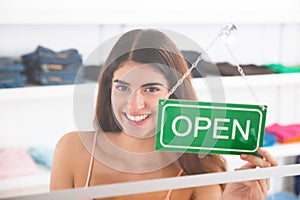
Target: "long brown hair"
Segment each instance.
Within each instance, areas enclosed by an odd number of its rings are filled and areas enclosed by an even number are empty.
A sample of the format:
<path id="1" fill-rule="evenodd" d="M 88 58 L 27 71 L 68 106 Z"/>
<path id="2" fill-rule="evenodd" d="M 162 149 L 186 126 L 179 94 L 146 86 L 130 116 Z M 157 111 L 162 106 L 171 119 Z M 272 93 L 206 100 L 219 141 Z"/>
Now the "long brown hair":
<path id="1" fill-rule="evenodd" d="M 96 108 L 95 125 L 96 129 L 106 132 L 120 132 L 121 130 L 116 121 L 113 115 L 111 100 L 112 79 L 115 71 L 121 67 L 123 62 L 130 61 L 146 64 L 150 64 L 162 73 L 169 83 L 169 88 L 172 88 L 188 69 L 188 66 L 184 58 L 179 50 L 170 38 L 165 34 L 159 31 L 150 29 L 136 29 L 128 32 L 122 35 L 113 47 L 109 55 L 104 64 L 98 80 L 98 94 L 96 104 Z M 206 159 L 200 159 L 197 154 L 192 154 L 184 153 L 179 160 L 182 167 L 187 174 L 213 172 L 226 170 L 225 163 L 221 156 L 217 155 L 206 155 Z M 184 81 L 177 89 L 175 93 L 170 96 L 170 99 L 176 99 L 197 100 L 197 96 L 191 84 L 191 76 L 188 76 Z M 192 165 L 194 169 L 190 169 Z"/>

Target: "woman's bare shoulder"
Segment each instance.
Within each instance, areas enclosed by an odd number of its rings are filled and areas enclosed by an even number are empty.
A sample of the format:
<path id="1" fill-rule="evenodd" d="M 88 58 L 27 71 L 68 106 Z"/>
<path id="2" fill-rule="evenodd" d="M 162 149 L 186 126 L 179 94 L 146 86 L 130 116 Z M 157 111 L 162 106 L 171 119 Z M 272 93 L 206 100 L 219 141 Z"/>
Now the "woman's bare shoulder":
<path id="1" fill-rule="evenodd" d="M 56 145 L 56 152 L 58 152 L 64 154 L 64 153 L 68 154 L 72 152 L 75 153 L 75 152 L 78 153 L 84 149 L 82 143 L 80 135 L 83 134 L 84 134 L 89 137 L 92 137 L 93 132 L 92 131 L 88 132 L 79 132 L 73 131 L 75 132 L 69 132 L 63 135 L 59 140 Z"/>
<path id="2" fill-rule="evenodd" d="M 83 164 L 82 160 L 88 160 L 88 154 L 85 152 L 80 140 L 78 132 L 70 132 L 63 135 L 59 140 L 56 145 L 55 152 L 52 165 L 50 190 L 71 188 L 74 187 L 75 182 L 74 178 L 77 172 L 78 171 L 82 171 L 81 169 Z"/>
<path id="3" fill-rule="evenodd" d="M 74 132 L 69 132 L 64 134 L 59 140 L 57 144 L 57 146 L 73 146 L 77 144 L 78 146 L 80 143 L 80 137 L 82 134 L 89 135 L 89 136 L 93 134 L 93 132 L 91 131 L 82 132 L 72 131 Z"/>

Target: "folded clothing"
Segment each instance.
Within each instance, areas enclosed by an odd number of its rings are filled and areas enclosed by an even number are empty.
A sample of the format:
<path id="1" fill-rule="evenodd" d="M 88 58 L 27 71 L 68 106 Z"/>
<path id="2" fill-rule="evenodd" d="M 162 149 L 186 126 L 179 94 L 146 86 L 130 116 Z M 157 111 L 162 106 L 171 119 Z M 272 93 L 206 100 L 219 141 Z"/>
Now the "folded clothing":
<path id="1" fill-rule="evenodd" d="M 280 64 L 270 64 L 266 65 L 266 67 L 275 71 L 278 73 L 293 73 L 300 72 L 300 66 L 287 66 Z"/>
<path id="2" fill-rule="evenodd" d="M 21 73 L 25 70 L 25 69 L 24 65 L 18 60 L 14 58 L 6 57 L 0 57 L 0 88 L 7 88 L 20 87 L 24 87 L 27 80 L 27 77 Z"/>
<path id="3" fill-rule="evenodd" d="M 0 88 L 9 88 L 24 87 L 26 83 L 27 77 L 23 75 L 18 75 L 13 78 L 11 78 L 11 77 L 4 80 L 0 80 Z"/>
<path id="4" fill-rule="evenodd" d="M 265 128 L 265 131 L 276 136 L 276 141 L 280 143 L 287 143 L 300 142 L 300 124 L 281 125 L 277 123 L 274 124 L 269 126 Z"/>
<path id="5" fill-rule="evenodd" d="M 277 192 L 279 193 L 269 195 L 265 200 L 299 200 L 295 195 L 285 192 Z"/>
<path id="6" fill-rule="evenodd" d="M 49 169 L 51 169 L 52 165 L 52 161 L 54 153 L 54 150 L 50 148 L 42 147 L 35 147 L 28 150 L 28 151 L 30 155 L 37 164 L 40 164 L 44 166 Z"/>
<path id="7" fill-rule="evenodd" d="M 69 49 L 58 52 L 49 49 L 42 46 L 38 46 L 34 52 L 27 54 L 26 54 L 22 56 L 23 63 L 25 63 L 30 66 L 37 64 L 51 64 L 66 65 L 70 65 L 79 66 L 82 64 L 82 60 L 81 56 L 76 49 Z"/>
<path id="8" fill-rule="evenodd" d="M 200 77 L 215 76 L 221 76 L 221 75 L 215 64 L 209 61 L 202 59 L 204 60 L 199 61 L 199 62 L 197 65 L 191 72 L 192 77 L 196 78 Z M 197 59 L 201 54 L 201 53 L 194 51 L 182 50 L 181 52 L 186 62 L 189 67 L 192 67 L 192 65 Z"/>
<path id="9" fill-rule="evenodd" d="M 251 75 L 268 74 L 273 74 L 276 72 L 272 69 L 270 69 L 262 65 L 262 66 L 251 64 L 239 64 L 239 65 L 243 70 L 246 76 L 247 75 Z M 240 74 L 236 66 L 233 65 L 227 62 L 220 62 L 215 64 L 217 65 L 219 71 L 222 76 L 240 76 Z"/>
<path id="10" fill-rule="evenodd" d="M 77 74 L 75 73 L 65 73 L 61 72 L 61 73 L 54 72 L 50 72 L 48 73 L 39 73 L 39 75 L 36 75 L 34 78 L 35 81 L 38 82 L 43 85 L 55 85 L 68 84 L 79 83 L 83 83 L 84 81 L 82 72 Z"/>
<path id="11" fill-rule="evenodd" d="M 80 79 L 76 76 L 80 76 L 77 74 L 81 74 L 79 70 L 82 64 L 82 60 L 81 56 L 76 49 L 72 49 L 64 50 L 59 52 L 55 52 L 47 48 L 40 46 L 38 46 L 34 52 L 27 54 L 22 56 L 22 61 L 26 68 L 25 72 L 28 77 L 30 82 L 42 85 L 57 85 L 78 83 L 82 83 L 84 79 Z M 80 75 L 82 77 L 84 76 Z"/>
<path id="12" fill-rule="evenodd" d="M 202 77 L 206 77 L 207 75 L 220 76 L 240 76 L 240 74 L 236 66 L 231 64 L 227 62 L 219 62 L 215 64 L 211 62 L 203 60 L 201 60 L 198 64 L 196 68 L 193 69 L 191 73 L 194 78 Z M 243 70 L 246 75 L 270 74 L 274 74 L 275 70 L 271 68 L 264 65 L 258 66 L 260 65 L 248 64 L 240 64 L 240 66 Z M 200 53 L 196 51 L 182 50 L 181 52 L 183 55 L 185 60 L 189 67 L 193 66 L 192 65 L 197 59 L 201 53 Z"/>
<path id="13" fill-rule="evenodd" d="M 34 174 L 38 172 L 38 169 L 35 163 L 28 153 L 25 150 L 17 148 L 6 148 L 8 149 L 4 149 L 0 150 L 0 178 L 5 178 L 24 175 Z"/>
<path id="14" fill-rule="evenodd" d="M 264 135 L 264 141 L 263 145 L 264 147 L 273 146 L 276 142 L 276 136 L 267 132 L 265 132 Z"/>
<path id="15" fill-rule="evenodd" d="M 16 59 L 8 57 L 0 57 L 0 72 L 19 72 L 24 71 L 25 67 L 24 66 L 21 62 Z"/>

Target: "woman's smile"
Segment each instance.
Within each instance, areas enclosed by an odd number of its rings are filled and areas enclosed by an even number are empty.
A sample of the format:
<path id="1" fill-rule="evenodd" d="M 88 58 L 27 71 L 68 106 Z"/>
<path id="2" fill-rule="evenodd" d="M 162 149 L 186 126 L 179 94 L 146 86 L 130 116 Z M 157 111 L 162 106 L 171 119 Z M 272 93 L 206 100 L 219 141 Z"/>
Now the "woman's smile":
<path id="1" fill-rule="evenodd" d="M 131 115 L 127 113 L 125 113 L 126 117 L 130 120 L 135 122 L 139 122 L 143 121 L 149 117 L 150 115 L 149 114 L 145 115 L 147 114 L 141 115 Z"/>
<path id="2" fill-rule="evenodd" d="M 139 127 L 143 127 L 145 128 L 150 125 L 152 120 L 151 119 L 150 114 L 135 115 L 127 114 L 129 113 L 124 113 L 124 115 L 126 118 L 126 119 L 130 125 L 133 125 Z"/>

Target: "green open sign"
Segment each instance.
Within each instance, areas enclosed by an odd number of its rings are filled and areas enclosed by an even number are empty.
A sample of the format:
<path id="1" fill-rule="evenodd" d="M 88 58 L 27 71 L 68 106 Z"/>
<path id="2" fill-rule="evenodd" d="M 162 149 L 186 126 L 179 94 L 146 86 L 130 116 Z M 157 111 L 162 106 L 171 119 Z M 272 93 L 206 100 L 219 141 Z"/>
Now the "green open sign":
<path id="1" fill-rule="evenodd" d="M 256 154 L 258 147 L 262 146 L 263 142 L 266 114 L 266 105 L 263 110 L 261 105 L 232 104 L 224 103 L 200 102 L 181 100 L 159 100 L 158 118 L 156 134 L 156 150 L 173 151 L 185 152 L 204 153 L 227 154 L 236 154 L 249 153 Z"/>

